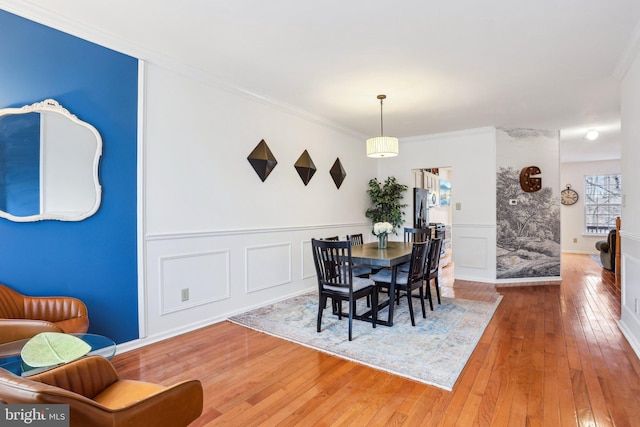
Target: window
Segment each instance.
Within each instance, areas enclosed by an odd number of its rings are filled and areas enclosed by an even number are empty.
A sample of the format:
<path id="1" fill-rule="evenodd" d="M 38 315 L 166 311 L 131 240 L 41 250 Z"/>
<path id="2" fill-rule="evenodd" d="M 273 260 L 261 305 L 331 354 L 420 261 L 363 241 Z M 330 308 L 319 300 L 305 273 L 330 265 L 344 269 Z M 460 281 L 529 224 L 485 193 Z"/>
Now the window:
<path id="1" fill-rule="evenodd" d="M 620 174 L 612 174 L 608 175 L 593 175 L 585 177 L 585 198 L 584 202 L 585 210 L 585 233 L 590 234 L 606 234 L 611 230 L 615 229 L 616 217 L 621 216 L 621 207 L 622 191 L 621 193 L 622 180 Z"/>

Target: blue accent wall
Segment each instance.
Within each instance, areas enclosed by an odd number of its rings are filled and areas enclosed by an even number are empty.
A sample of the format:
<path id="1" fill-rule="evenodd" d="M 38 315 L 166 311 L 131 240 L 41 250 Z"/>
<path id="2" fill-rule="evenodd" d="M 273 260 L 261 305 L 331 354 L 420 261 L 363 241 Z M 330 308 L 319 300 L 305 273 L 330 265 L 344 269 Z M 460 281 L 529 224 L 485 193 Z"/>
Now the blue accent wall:
<path id="1" fill-rule="evenodd" d="M 99 175 L 102 186 L 102 203 L 96 214 L 83 221 L 75 222 L 47 221 L 16 223 L 0 218 L 0 282 L 28 295 L 70 295 L 82 299 L 88 307 L 91 325 L 89 331 L 108 336 L 120 343 L 138 338 L 137 261 L 137 115 L 138 63 L 136 59 L 0 10 L 0 26 L 5 37 L 0 46 L 0 108 L 20 107 L 52 97 L 80 119 L 96 127 L 103 139 L 103 154 L 100 164 Z"/>

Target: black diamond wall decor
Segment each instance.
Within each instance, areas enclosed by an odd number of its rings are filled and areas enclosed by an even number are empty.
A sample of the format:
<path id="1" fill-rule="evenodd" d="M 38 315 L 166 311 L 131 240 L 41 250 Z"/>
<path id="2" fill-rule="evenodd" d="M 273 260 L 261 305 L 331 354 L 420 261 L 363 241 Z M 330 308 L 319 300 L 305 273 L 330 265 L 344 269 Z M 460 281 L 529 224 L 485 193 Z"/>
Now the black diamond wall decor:
<path id="1" fill-rule="evenodd" d="M 337 158 L 330 170 L 330 174 L 332 177 L 337 188 L 339 189 L 346 176 L 346 173 L 341 163 L 339 158 Z"/>
<path id="2" fill-rule="evenodd" d="M 316 167 L 306 149 L 298 159 L 294 165 L 297 171 L 305 186 L 306 186 L 316 171 Z"/>
<path id="3" fill-rule="evenodd" d="M 255 171 L 263 183 L 278 163 L 273 154 L 266 143 L 263 138 L 254 149 L 247 158 Z"/>

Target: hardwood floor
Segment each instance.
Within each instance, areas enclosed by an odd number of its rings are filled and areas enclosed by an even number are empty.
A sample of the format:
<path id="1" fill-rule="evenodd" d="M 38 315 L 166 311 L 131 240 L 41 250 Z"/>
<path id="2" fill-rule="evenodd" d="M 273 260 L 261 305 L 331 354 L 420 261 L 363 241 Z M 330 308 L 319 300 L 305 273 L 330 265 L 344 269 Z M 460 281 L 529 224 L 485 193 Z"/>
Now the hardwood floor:
<path id="1" fill-rule="evenodd" d="M 304 425 L 359 426 L 370 425 L 431 426 L 640 426 L 640 362 L 615 324 L 620 316 L 620 294 L 613 274 L 603 270 L 587 255 L 564 254 L 562 258 L 562 282 L 545 286 L 496 287 L 484 283 L 452 281 L 450 268 L 444 269 L 441 281 L 442 295 L 451 297 L 490 300 L 501 294 L 503 299 L 454 388 L 449 392 L 334 357 L 226 322 L 221 323 L 117 356 L 111 360 L 122 377 L 168 384 L 184 379 L 199 378 L 204 386 L 204 411 L 192 426 Z"/>

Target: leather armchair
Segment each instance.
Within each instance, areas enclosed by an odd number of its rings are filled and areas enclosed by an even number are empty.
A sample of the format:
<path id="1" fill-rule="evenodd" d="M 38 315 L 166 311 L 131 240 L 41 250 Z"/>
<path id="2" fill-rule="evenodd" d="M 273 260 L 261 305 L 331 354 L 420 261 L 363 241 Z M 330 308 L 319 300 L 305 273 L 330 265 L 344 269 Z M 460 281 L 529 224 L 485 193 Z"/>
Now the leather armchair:
<path id="1" fill-rule="evenodd" d="M 596 242 L 595 246 L 598 251 L 600 251 L 600 256 L 601 262 L 604 268 L 611 271 L 615 271 L 616 243 L 616 230 L 611 230 L 608 236 L 606 241 L 600 241 Z"/>
<path id="2" fill-rule="evenodd" d="M 203 408 L 203 389 L 199 380 L 183 381 L 168 387 L 156 384 L 119 378 L 113 366 L 107 359 L 99 356 L 85 357 L 34 376 L 21 377 L 0 368 L 0 399 L 9 404 L 68 404 L 70 409 L 70 426 L 72 427 L 161 426 L 181 427 L 186 426 L 199 417 Z"/>
<path id="3" fill-rule="evenodd" d="M 33 297 L 24 295 L 0 283 L 0 344 L 32 337 L 41 332 L 86 333 L 89 326 L 89 320 L 86 305 L 78 299 L 70 297 Z"/>

